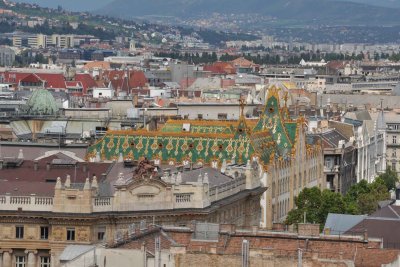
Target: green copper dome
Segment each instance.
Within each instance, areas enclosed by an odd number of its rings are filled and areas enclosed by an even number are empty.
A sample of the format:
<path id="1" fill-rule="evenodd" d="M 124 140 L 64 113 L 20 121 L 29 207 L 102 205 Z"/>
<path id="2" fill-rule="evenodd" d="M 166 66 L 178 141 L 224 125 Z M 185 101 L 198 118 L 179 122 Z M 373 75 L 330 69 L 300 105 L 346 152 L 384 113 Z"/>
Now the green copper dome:
<path id="1" fill-rule="evenodd" d="M 27 102 L 27 113 L 31 115 L 54 115 L 58 112 L 58 108 L 55 100 L 51 93 L 44 89 L 39 89 L 33 93 Z"/>

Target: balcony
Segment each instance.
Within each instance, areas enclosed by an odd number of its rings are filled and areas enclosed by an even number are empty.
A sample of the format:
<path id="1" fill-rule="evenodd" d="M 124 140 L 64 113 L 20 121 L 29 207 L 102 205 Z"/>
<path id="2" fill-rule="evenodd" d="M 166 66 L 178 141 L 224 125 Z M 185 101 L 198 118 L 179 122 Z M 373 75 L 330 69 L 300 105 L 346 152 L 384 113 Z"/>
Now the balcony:
<path id="1" fill-rule="evenodd" d="M 43 197 L 31 195 L 32 196 L 18 196 L 2 195 L 0 198 L 0 209 L 3 210 L 14 211 L 18 210 L 29 211 L 52 211 L 53 203 L 53 197 Z"/>

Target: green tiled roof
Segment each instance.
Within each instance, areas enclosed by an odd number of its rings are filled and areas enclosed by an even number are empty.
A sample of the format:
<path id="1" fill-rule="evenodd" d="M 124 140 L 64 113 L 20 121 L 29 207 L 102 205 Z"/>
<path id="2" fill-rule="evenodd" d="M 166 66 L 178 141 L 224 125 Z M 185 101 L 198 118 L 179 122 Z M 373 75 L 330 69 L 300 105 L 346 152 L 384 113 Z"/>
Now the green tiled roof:
<path id="1" fill-rule="evenodd" d="M 172 161 L 179 163 L 184 161 L 210 163 L 214 160 L 222 162 L 225 158 L 229 161 L 233 159 L 239 163 L 245 163 L 254 156 L 258 156 L 265 167 L 269 162 L 272 154 L 281 155 L 291 151 L 296 140 L 297 122 L 284 122 L 281 112 L 278 95 L 275 88 L 269 96 L 263 113 L 254 127 L 248 127 L 254 123 L 248 123 L 243 116 L 237 121 L 229 121 L 177 120 L 167 122 L 160 131 L 150 132 L 144 130 L 134 131 L 110 131 L 100 140 L 88 149 L 88 158 L 94 158 L 98 153 L 102 159 L 111 160 L 118 159 L 121 153 L 124 158 L 138 160 L 145 158 L 152 159 L 159 159 L 166 163 Z M 190 125 L 190 130 L 186 132 L 182 130 L 185 123 Z"/>
<path id="2" fill-rule="evenodd" d="M 280 106 L 278 94 L 273 92 L 268 98 L 265 108 L 256 126 L 254 127 L 253 132 L 256 132 L 268 130 L 271 133 L 276 144 L 277 152 L 282 155 L 291 150 L 295 141 L 297 126 L 297 122 L 285 122 L 282 115 L 282 110 Z"/>
<path id="3" fill-rule="evenodd" d="M 165 162 L 173 161 L 180 162 L 187 160 L 191 162 L 196 162 L 201 161 L 205 163 L 209 163 L 213 160 L 234 159 L 238 162 L 246 162 L 254 152 L 249 138 L 245 137 L 236 138 L 232 135 L 208 134 L 194 134 L 186 133 L 184 137 L 176 134 L 150 133 L 134 134 L 134 131 L 127 135 L 116 132 L 110 132 L 96 144 L 89 148 L 89 155 L 94 156 L 99 152 L 102 159 L 118 159 L 120 152 L 126 158 L 137 160 L 144 158 L 153 159 L 157 158 Z"/>

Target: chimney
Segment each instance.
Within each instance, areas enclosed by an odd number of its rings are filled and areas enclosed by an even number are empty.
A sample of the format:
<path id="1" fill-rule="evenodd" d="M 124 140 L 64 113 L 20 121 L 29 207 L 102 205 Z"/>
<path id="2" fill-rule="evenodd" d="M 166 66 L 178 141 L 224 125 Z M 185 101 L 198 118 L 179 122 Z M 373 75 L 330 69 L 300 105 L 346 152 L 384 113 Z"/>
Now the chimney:
<path id="1" fill-rule="evenodd" d="M 23 150 L 21 149 L 19 150 L 18 159 L 24 159 Z"/>
<path id="2" fill-rule="evenodd" d="M 203 183 L 205 184 L 209 184 L 209 180 L 208 173 L 206 173 L 204 174 Z"/>
<path id="3" fill-rule="evenodd" d="M 71 184 L 70 175 L 68 175 L 67 174 L 66 179 L 64 186 L 65 184 L 65 188 L 70 188 Z"/>
<path id="4" fill-rule="evenodd" d="M 46 165 L 46 169 L 48 172 L 51 168 L 51 166 L 49 162 L 47 162 Z"/>
<path id="5" fill-rule="evenodd" d="M 91 186 L 92 188 L 96 188 L 97 190 L 98 186 L 97 178 L 94 174 L 92 178 L 92 182 Z"/>
<path id="6" fill-rule="evenodd" d="M 62 189 L 61 178 L 59 177 L 57 177 L 57 181 L 55 187 L 55 189 Z"/>
<path id="7" fill-rule="evenodd" d="M 90 190 L 91 188 L 91 186 L 89 178 L 86 178 L 85 185 L 84 183 L 84 188 L 82 189 L 86 190 Z"/>
<path id="8" fill-rule="evenodd" d="M 38 161 L 36 160 L 34 160 L 34 171 L 37 171 L 39 166 L 38 165 Z"/>
<path id="9" fill-rule="evenodd" d="M 198 178 L 197 182 L 201 184 L 203 183 L 203 177 L 201 173 L 200 173 L 198 177 Z"/>
<path id="10" fill-rule="evenodd" d="M 178 172 L 176 179 L 175 184 L 178 185 L 182 183 L 182 176 L 181 172 Z"/>
<path id="11" fill-rule="evenodd" d="M 133 106 L 136 107 L 138 106 L 138 96 L 139 95 L 135 94 L 133 96 Z"/>
<path id="12" fill-rule="evenodd" d="M 88 172 L 87 171 L 87 163 L 85 162 L 83 163 L 82 164 L 82 168 L 84 173 Z"/>

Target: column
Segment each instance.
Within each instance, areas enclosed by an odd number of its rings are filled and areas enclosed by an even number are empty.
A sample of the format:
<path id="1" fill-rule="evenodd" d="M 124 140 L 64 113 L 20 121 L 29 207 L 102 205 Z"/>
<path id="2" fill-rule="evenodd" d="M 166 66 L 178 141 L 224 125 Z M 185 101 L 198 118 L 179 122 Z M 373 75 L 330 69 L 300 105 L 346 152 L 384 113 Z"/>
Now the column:
<path id="1" fill-rule="evenodd" d="M 25 252 L 27 255 L 27 265 L 25 266 L 30 267 L 36 267 L 36 258 L 37 250 L 25 250 Z"/>
<path id="2" fill-rule="evenodd" d="M 2 261 L 2 267 L 12 267 L 12 259 L 11 255 L 12 253 L 12 249 L 8 249 L 6 250 L 2 250 L 3 254 Z"/>
<path id="3" fill-rule="evenodd" d="M 50 256 L 50 263 L 51 267 L 55 267 L 56 266 L 55 262 L 56 264 L 55 260 L 56 262 L 56 258 L 54 254 L 55 253 L 51 253 Z"/>

